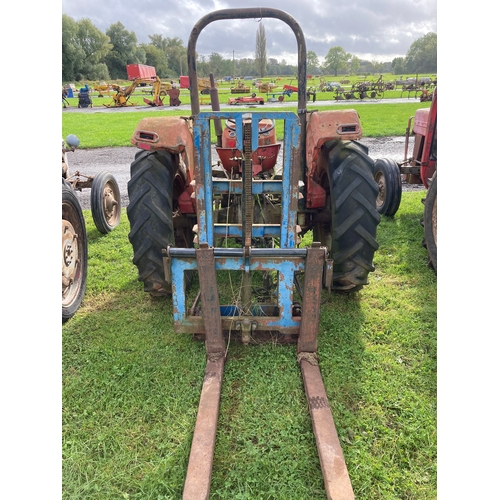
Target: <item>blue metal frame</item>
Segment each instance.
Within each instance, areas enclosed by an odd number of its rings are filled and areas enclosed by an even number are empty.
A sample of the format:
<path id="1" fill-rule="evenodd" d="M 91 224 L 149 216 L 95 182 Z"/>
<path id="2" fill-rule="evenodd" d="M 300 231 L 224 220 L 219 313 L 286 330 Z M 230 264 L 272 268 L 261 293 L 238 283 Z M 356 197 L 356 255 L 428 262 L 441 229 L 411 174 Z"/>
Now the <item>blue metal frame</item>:
<path id="1" fill-rule="evenodd" d="M 243 237 L 241 226 L 215 227 L 213 216 L 214 195 L 231 192 L 246 195 L 242 182 L 235 183 L 226 179 L 213 179 L 212 172 L 210 121 L 217 119 L 224 120 L 231 119 L 235 121 L 236 137 L 236 148 L 243 152 L 243 122 L 248 118 L 252 118 L 252 152 L 258 148 L 258 124 L 260 119 L 265 118 L 284 122 L 283 159 L 282 181 L 271 180 L 252 179 L 252 195 L 269 192 L 281 194 L 281 225 L 259 225 L 252 228 L 252 236 L 270 236 L 279 237 L 280 248 L 252 249 L 250 255 L 245 255 L 242 249 L 214 248 L 216 270 L 239 271 L 258 271 L 279 270 L 278 293 L 278 315 L 265 319 L 265 328 L 277 330 L 298 329 L 300 325 L 300 318 L 292 316 L 294 279 L 295 273 L 304 271 L 306 254 L 306 249 L 296 249 L 296 233 L 298 198 L 299 188 L 292 184 L 292 168 L 299 169 L 297 160 L 299 156 L 300 121 L 296 114 L 289 112 L 235 112 L 204 112 L 194 116 L 195 175 L 196 185 L 195 189 L 198 215 L 198 242 L 213 247 L 216 236 Z M 195 250 L 170 248 L 169 253 L 173 290 L 174 324 L 176 331 L 184 331 L 194 324 L 201 325 L 199 321 L 193 323 L 194 317 L 187 314 L 185 287 L 185 272 L 197 269 Z M 222 317 L 241 316 L 237 307 L 224 305 L 220 307 Z M 254 310 L 255 316 L 263 316 L 262 311 Z"/>

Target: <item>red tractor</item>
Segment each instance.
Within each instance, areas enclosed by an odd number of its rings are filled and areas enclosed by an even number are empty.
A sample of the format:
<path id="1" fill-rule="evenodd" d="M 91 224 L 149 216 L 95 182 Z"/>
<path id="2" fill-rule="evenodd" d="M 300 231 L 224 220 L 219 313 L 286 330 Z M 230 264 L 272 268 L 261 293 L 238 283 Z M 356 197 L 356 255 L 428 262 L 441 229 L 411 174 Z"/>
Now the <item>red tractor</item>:
<path id="1" fill-rule="evenodd" d="M 306 46 L 303 32 L 295 19 L 283 11 L 263 7 L 219 10 L 203 16 L 193 28 L 188 43 L 188 62 L 192 113 L 189 117 L 162 116 L 141 119 L 130 141 L 140 149 L 131 166 L 128 213 L 134 265 L 147 293 L 172 297 L 174 332 L 191 334 L 206 341 L 207 363 L 183 495 L 184 499 L 208 498 L 224 365 L 227 355 L 225 336 L 233 332 L 245 345 L 264 338 L 278 342 L 296 342 L 328 498 L 355 498 L 317 362 L 319 319 L 322 288 L 351 293 L 367 285 L 377 244 L 375 233 L 381 217 L 376 208 L 378 186 L 374 179 L 374 162 L 359 140 L 363 134 L 356 110 L 306 111 Z M 203 28 L 215 20 L 277 18 L 289 25 L 296 37 L 298 50 L 298 113 L 268 110 L 220 111 L 217 89 L 211 74 L 211 112 L 201 112 L 196 69 L 196 41 Z M 239 292 L 232 295 L 217 279 L 219 271 L 234 273 Z M 311 230 L 313 243 L 307 247 L 300 247 L 300 236 Z M 283 142 L 277 141 L 278 131 L 283 134 Z M 199 293 L 188 289 L 196 283 Z M 226 298 L 230 304 L 219 304 Z"/>
<path id="2" fill-rule="evenodd" d="M 437 87 L 433 93 L 430 108 L 418 109 L 414 116 L 410 117 L 406 131 L 406 136 L 404 158 L 402 162 L 397 162 L 391 159 L 378 159 L 375 163 L 375 172 L 374 177 L 379 187 L 379 193 L 377 199 L 377 209 L 379 213 L 388 216 L 393 216 L 399 208 L 402 194 L 402 178 L 409 184 L 423 184 L 427 189 L 427 194 L 424 203 L 424 215 L 423 219 L 424 235 L 424 245 L 427 249 L 429 257 L 429 262 L 437 273 Z M 412 155 L 408 156 L 409 145 L 411 132 L 414 136 L 414 143 Z"/>

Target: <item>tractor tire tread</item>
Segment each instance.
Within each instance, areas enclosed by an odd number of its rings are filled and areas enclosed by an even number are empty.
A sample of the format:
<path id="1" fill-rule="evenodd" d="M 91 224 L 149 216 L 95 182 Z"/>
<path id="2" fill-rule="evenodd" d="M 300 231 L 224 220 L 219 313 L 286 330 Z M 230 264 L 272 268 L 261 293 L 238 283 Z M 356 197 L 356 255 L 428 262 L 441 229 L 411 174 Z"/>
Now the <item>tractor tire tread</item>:
<path id="1" fill-rule="evenodd" d="M 367 148 L 354 141 L 348 141 L 334 146 L 329 154 L 329 178 L 332 203 L 332 245 L 331 252 L 334 263 L 332 290 L 340 292 L 351 292 L 360 290 L 364 285 L 368 284 L 368 274 L 374 271 L 373 260 L 374 253 L 379 246 L 376 240 L 376 230 L 381 218 L 376 209 L 376 199 L 378 192 L 378 186 L 373 177 L 373 169 L 374 163 L 367 153 Z"/>
<path id="2" fill-rule="evenodd" d="M 166 282 L 164 275 L 162 250 L 174 243 L 173 208 L 173 181 L 175 173 L 175 164 L 170 154 L 159 152 L 153 152 L 145 154 L 138 153 L 131 165 L 131 177 L 128 183 L 129 204 L 127 208 L 127 213 L 130 224 L 129 240 L 132 244 L 134 251 L 133 262 L 138 269 L 138 280 L 144 283 L 144 291 L 154 296 L 170 296 L 172 292 L 171 284 Z"/>

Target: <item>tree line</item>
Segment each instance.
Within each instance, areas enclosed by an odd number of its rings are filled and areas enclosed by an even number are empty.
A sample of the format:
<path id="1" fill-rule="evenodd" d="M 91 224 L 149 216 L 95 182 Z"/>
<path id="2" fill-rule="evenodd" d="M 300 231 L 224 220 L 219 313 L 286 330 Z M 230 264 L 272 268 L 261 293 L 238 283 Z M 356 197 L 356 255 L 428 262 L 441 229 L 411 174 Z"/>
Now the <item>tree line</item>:
<path id="1" fill-rule="evenodd" d="M 160 34 L 149 35 L 150 43 L 139 43 L 134 32 L 126 30 L 121 22 L 113 23 L 104 33 L 94 26 L 90 19 L 86 18 L 76 21 L 68 15 L 62 14 L 62 82 L 90 80 L 127 80 L 126 68 L 127 64 L 142 64 L 154 66 L 159 77 L 163 79 L 171 79 L 187 73 L 187 49 L 179 37 L 164 37 Z M 413 42 L 405 58 L 396 58 L 391 62 L 364 61 L 348 53 L 340 46 L 330 48 L 322 65 L 314 51 L 307 51 L 307 73 L 316 75 L 367 74 L 390 73 L 398 74 L 425 73 L 437 73 L 437 34 L 429 33 Z M 206 77 L 212 72 L 217 79 L 227 76 L 296 76 L 298 66 L 290 65 L 284 60 L 279 61 L 275 58 L 266 58 L 266 41 L 264 25 L 260 23 L 257 31 L 256 40 L 255 58 L 225 59 L 218 53 L 213 53 L 209 56 L 197 55 L 197 69 L 199 76 Z"/>

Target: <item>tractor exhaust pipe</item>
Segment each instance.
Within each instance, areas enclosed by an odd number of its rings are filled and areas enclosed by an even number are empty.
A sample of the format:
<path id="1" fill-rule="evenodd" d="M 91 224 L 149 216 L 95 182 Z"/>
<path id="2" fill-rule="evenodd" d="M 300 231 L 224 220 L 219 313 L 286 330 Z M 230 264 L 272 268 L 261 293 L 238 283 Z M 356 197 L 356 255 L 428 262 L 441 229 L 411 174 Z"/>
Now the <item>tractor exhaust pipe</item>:
<path id="1" fill-rule="evenodd" d="M 217 87 L 216 87 L 213 73 L 209 73 L 210 85 L 210 94 L 212 111 L 217 112 L 215 111 L 220 111 L 220 106 Z M 220 119 L 215 119 L 214 124 L 217 140 L 217 146 L 222 148 L 222 127 Z"/>

